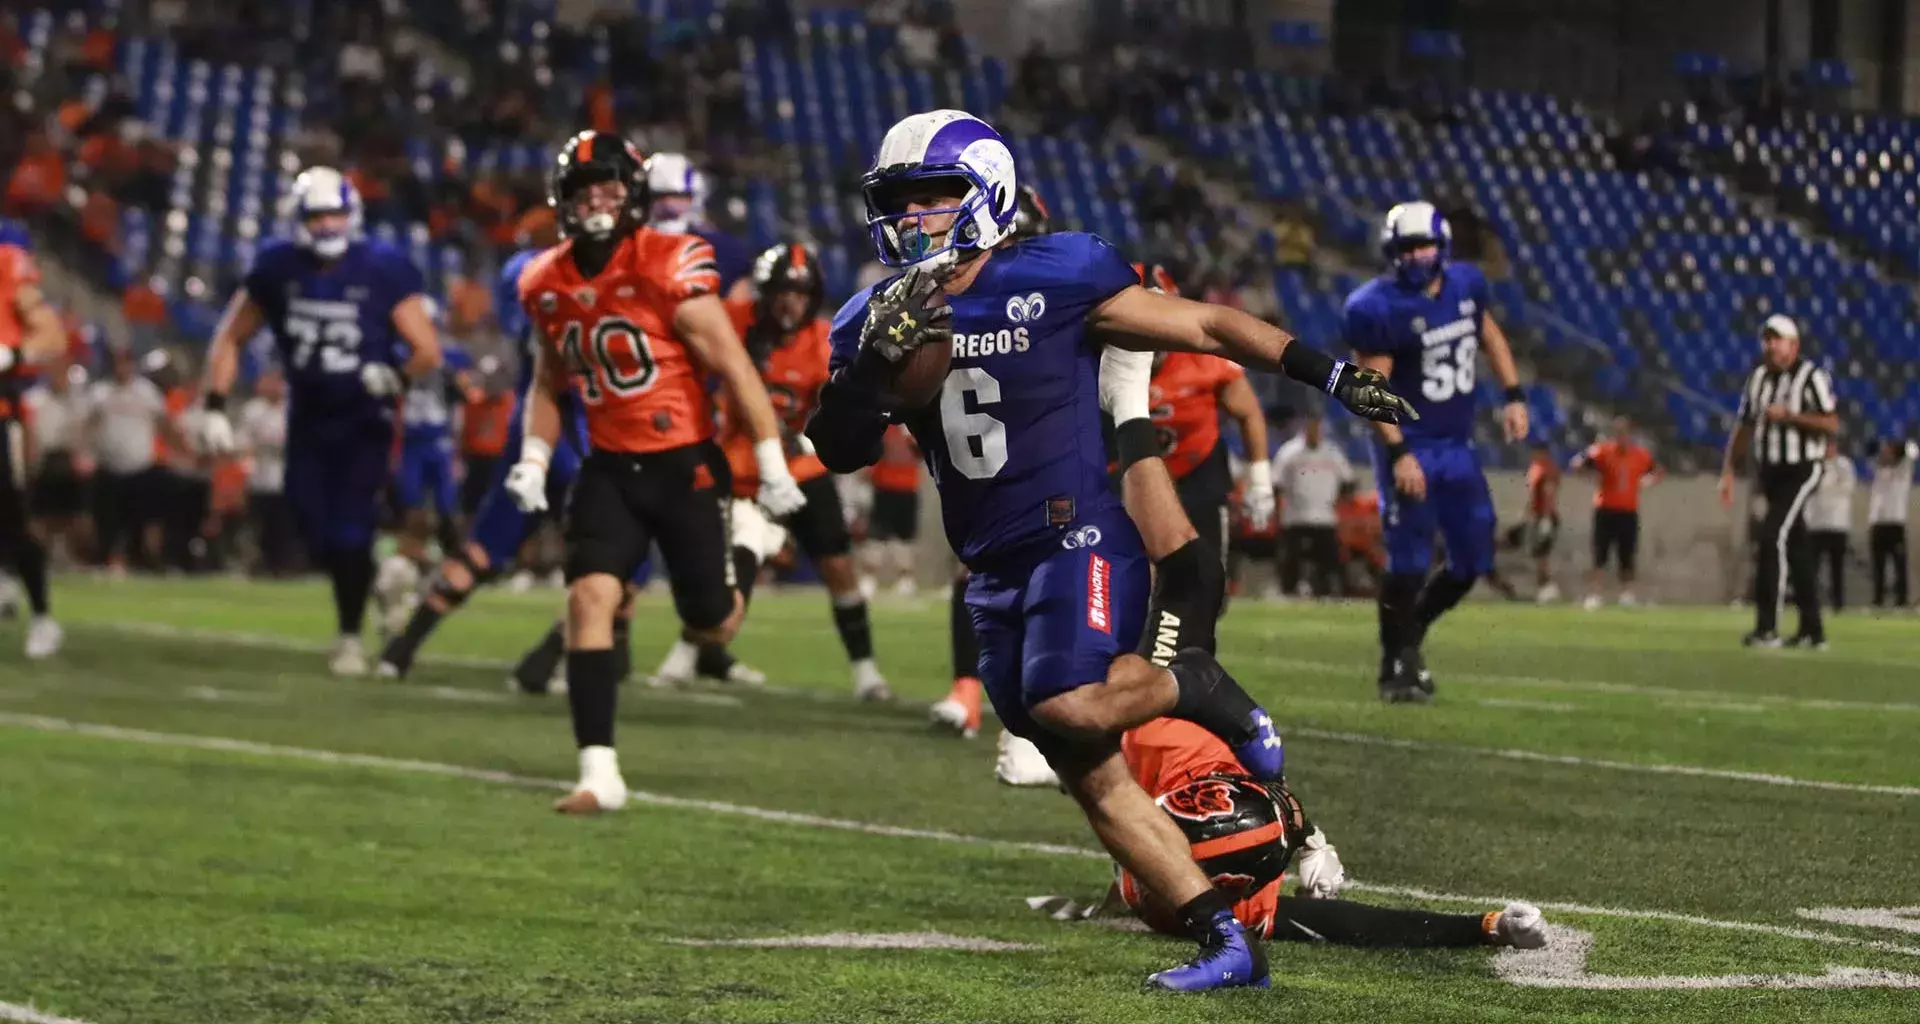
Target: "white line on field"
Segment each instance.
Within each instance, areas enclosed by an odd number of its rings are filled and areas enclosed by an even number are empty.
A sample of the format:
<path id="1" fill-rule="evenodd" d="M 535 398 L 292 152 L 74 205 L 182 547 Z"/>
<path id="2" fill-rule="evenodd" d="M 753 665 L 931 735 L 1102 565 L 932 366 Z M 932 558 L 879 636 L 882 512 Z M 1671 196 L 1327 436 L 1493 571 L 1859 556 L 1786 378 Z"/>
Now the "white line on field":
<path id="1" fill-rule="evenodd" d="M 1881 712 L 1920 712 L 1920 703 L 1859 701 L 1682 688 L 1592 680 L 1577 680 L 1535 676 L 1447 672 L 1444 678 L 1467 684 L 1522 687 L 1627 695 L 1649 696 L 1697 701 L 1702 708 L 1711 708 L 1717 701 L 1734 705 L 1733 710 L 1745 710 L 1741 705 L 1758 704 L 1780 708 Z M 1315 672 L 1358 675 L 1364 671 L 1359 665 L 1267 655 L 1256 660 L 1266 664 Z"/>
<path id="2" fill-rule="evenodd" d="M 15 1022 L 19 1024 L 89 1024 L 85 1021 L 56 1015 L 35 1009 L 30 1005 L 23 1005 L 0 1001 L 0 1021 Z"/>
<path id="3" fill-rule="evenodd" d="M 1501 949 L 1494 958 L 1495 976 L 1522 987 L 1595 990 L 1687 990 L 1749 988 L 1777 989 L 1920 988 L 1920 975 L 1892 971 L 1827 965 L 1822 973 L 1772 973 L 1717 975 L 1618 976 L 1590 973 L 1586 965 L 1595 941 L 1590 933 L 1563 925 L 1547 924 L 1550 939 L 1545 947 L 1531 950 Z"/>
<path id="4" fill-rule="evenodd" d="M 207 750 L 305 761 L 327 765 L 392 770 L 539 789 L 568 790 L 571 782 L 434 762 L 279 745 L 225 737 L 168 733 L 69 720 L 54 717 L 0 712 L 0 725 L 166 747 Z M 693 809 L 792 825 L 887 837 L 925 840 L 1031 854 L 1107 860 L 1103 851 L 1070 845 L 989 838 L 938 830 L 896 826 L 634 790 L 629 797 L 637 803 L 680 809 Z M 1667 911 L 1620 908 L 1534 900 L 1540 908 L 1587 915 L 1676 922 L 1720 929 L 1779 936 L 1920 957 L 1920 947 L 1754 922 L 1722 920 Z M 1350 882 L 1348 888 L 1416 899 L 1475 903 L 1484 906 L 1500 906 L 1519 897 L 1462 895 L 1401 886 Z"/>
<path id="5" fill-rule="evenodd" d="M 1920 787 L 1813 780 L 1775 774 L 1696 766 L 1626 762 L 1512 749 L 1497 749 L 1301 727 L 1286 729 L 1286 733 L 1336 742 L 1424 751 L 1460 753 L 1511 760 L 1666 775 L 1681 775 L 1779 786 L 1907 797 L 1920 796 Z M 97 624 L 104 628 L 169 639 L 192 639 L 265 649 L 322 652 L 326 646 L 269 635 L 202 630 L 159 624 L 134 622 Z M 740 698 L 727 694 L 645 688 L 643 693 L 689 702 L 740 705 Z M 843 696 L 802 689 L 770 685 L 753 688 L 758 692 L 826 701 L 844 700 Z M 495 660 L 452 657 L 437 659 L 442 664 L 489 668 L 511 668 L 507 663 Z M 418 689 L 399 685 L 397 692 L 422 692 Z"/>
<path id="6" fill-rule="evenodd" d="M 1519 761 L 1652 774 L 1687 776 L 1788 787 L 1908 797 L 1920 796 L 1920 787 L 1857 783 L 1808 779 L 1765 773 L 1684 765 L 1626 762 L 1512 749 L 1498 749 L 1298 727 L 1284 729 L 1285 734 L 1362 745 L 1422 751 L 1440 751 Z"/>

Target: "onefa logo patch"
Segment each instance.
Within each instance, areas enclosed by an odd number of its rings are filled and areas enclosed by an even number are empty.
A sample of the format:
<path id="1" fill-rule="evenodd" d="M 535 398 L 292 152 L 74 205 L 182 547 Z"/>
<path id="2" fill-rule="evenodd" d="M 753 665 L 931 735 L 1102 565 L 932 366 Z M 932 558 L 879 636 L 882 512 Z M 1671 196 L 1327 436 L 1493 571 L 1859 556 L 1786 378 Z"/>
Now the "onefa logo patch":
<path id="1" fill-rule="evenodd" d="M 1112 634 L 1110 615 L 1110 563 L 1098 554 L 1089 554 L 1087 588 L 1087 626 L 1105 633 Z"/>

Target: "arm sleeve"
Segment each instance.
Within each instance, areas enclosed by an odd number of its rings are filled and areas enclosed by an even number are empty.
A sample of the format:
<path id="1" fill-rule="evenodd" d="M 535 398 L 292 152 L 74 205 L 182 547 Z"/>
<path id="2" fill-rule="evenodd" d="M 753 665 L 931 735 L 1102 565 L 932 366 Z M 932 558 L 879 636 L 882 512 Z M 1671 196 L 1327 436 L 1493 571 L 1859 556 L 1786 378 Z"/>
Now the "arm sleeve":
<path id="1" fill-rule="evenodd" d="M 829 336 L 829 379 L 821 387 L 818 405 L 804 432 L 824 465 L 833 473 L 851 473 L 879 461 L 889 417 L 880 405 L 880 391 L 887 369 L 878 355 L 861 350 L 860 331 L 865 322 L 868 291 L 855 295 L 835 316 Z"/>

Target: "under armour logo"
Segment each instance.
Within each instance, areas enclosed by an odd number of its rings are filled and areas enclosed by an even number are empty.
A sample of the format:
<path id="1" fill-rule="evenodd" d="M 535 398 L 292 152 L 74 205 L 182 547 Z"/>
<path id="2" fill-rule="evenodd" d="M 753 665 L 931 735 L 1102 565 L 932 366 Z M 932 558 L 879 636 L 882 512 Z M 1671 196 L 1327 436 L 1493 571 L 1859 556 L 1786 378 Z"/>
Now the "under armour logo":
<path id="1" fill-rule="evenodd" d="M 1256 732 L 1265 734 L 1261 741 L 1263 748 L 1272 749 L 1283 747 L 1283 742 L 1277 733 L 1270 717 L 1264 712 L 1256 712 L 1252 720 Z"/>
<path id="2" fill-rule="evenodd" d="M 898 323 L 889 329 L 890 336 L 896 340 L 901 340 L 906 331 L 918 326 L 918 322 L 908 315 L 902 314 Z"/>

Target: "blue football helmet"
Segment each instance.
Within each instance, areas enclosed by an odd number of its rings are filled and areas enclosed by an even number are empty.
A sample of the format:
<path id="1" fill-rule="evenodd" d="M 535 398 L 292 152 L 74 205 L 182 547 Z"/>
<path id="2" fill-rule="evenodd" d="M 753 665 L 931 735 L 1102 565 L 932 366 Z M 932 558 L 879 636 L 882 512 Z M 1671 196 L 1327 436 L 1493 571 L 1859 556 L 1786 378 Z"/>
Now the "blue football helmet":
<path id="1" fill-rule="evenodd" d="M 1003 138 L 982 120 L 959 110 L 936 110 L 912 115 L 895 124 L 884 137 L 873 167 L 861 180 L 870 232 L 880 262 L 891 267 L 921 266 L 937 272 L 957 265 L 962 257 L 992 248 L 1012 233 L 1018 206 L 1018 184 L 1012 155 Z M 926 182 L 951 178 L 952 194 L 962 196 L 957 206 L 907 213 L 906 198 Z M 952 224 L 938 235 L 922 230 L 923 217 L 952 213 Z"/>
<path id="2" fill-rule="evenodd" d="M 1451 228 L 1434 205 L 1423 200 L 1395 205 L 1388 212 L 1381 227 L 1380 246 L 1383 255 L 1389 262 L 1400 285 L 1411 290 L 1423 290 L 1440 276 L 1450 255 Z M 1413 256 L 1412 252 L 1430 245 L 1436 247 L 1432 256 Z"/>

